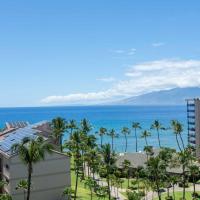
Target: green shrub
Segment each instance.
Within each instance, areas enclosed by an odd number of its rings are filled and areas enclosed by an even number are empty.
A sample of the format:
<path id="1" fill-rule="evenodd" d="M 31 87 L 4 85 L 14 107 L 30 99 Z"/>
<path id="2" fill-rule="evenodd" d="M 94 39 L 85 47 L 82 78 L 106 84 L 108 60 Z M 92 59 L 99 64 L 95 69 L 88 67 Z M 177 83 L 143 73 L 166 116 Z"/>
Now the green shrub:
<path id="1" fill-rule="evenodd" d="M 179 182 L 178 186 L 179 184 L 179 187 L 183 187 L 183 182 Z M 188 182 L 185 183 L 185 188 L 188 188 L 189 186 Z"/>
<path id="2" fill-rule="evenodd" d="M 127 194 L 128 200 L 141 200 L 142 198 L 138 193 L 134 191 L 135 192 L 127 192 Z"/>
<path id="3" fill-rule="evenodd" d="M 165 197 L 165 200 L 173 200 L 173 197 L 171 196 L 167 197 Z"/>
<path id="4" fill-rule="evenodd" d="M 145 192 L 143 191 L 139 191 L 138 194 L 139 196 L 144 197 L 145 196 Z"/>

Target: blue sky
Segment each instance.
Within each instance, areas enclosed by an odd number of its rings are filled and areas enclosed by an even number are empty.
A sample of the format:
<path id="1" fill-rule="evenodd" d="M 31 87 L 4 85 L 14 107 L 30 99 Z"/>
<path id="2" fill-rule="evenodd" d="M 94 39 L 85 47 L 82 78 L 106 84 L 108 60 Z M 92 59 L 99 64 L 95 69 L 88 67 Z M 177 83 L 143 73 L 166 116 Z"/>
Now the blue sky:
<path id="1" fill-rule="evenodd" d="M 1 2 L 0 11 L 0 88 L 1 94 L 0 107 L 21 106 L 60 105 L 94 103 L 112 101 L 157 90 L 168 89 L 177 87 L 200 86 L 200 57 L 200 42 L 199 38 L 200 32 L 200 1 L 196 0 L 189 1 L 185 0 L 154 1 L 144 0 L 96 0 L 64 0 L 54 1 L 48 0 L 20 1 L 11 0 Z"/>

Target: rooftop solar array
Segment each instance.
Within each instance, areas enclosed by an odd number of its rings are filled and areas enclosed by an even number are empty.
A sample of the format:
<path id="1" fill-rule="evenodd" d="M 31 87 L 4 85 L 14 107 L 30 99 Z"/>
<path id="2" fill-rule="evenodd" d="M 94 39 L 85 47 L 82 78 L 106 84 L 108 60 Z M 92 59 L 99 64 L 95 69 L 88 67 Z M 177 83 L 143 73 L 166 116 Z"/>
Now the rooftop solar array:
<path id="1" fill-rule="evenodd" d="M 0 150 L 4 152 L 9 155 L 12 153 L 11 150 L 13 144 L 19 143 L 26 137 L 30 137 L 28 138 L 35 139 L 37 136 L 38 130 L 32 129 L 32 127 L 31 126 L 27 126 L 23 128 L 20 128 L 10 133 L 6 134 L 4 138 L 1 140 L 0 141 Z"/>
<path id="2" fill-rule="evenodd" d="M 47 121 L 41 121 L 30 125 L 30 127 L 34 128 L 40 126 L 44 125 L 45 124 L 49 122 Z"/>
<path id="3" fill-rule="evenodd" d="M 19 121 L 15 122 L 6 122 L 6 127 L 9 128 L 23 128 L 29 125 L 29 123 L 24 121 Z"/>

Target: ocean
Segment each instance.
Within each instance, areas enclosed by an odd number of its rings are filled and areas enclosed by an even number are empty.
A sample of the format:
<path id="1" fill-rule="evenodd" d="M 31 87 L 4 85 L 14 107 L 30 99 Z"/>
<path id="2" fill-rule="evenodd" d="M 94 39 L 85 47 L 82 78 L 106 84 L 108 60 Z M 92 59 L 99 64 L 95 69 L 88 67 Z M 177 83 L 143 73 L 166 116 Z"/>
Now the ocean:
<path id="1" fill-rule="evenodd" d="M 144 130 L 149 130 L 151 125 L 154 120 L 159 120 L 166 128 L 170 127 L 170 121 L 174 119 L 178 120 L 184 125 L 184 129 L 183 136 L 185 144 L 187 143 L 187 119 L 186 106 L 78 106 L 76 107 L 57 107 L 15 108 L 0 108 L 0 127 L 3 127 L 6 121 L 28 121 L 31 123 L 33 123 L 44 120 L 51 120 L 54 118 L 59 116 L 64 118 L 67 120 L 74 119 L 79 122 L 81 119 L 86 118 L 91 122 L 93 129 L 90 134 L 94 134 L 100 127 L 104 127 L 109 130 L 113 128 L 120 136 L 114 140 L 114 147 L 117 152 L 124 152 L 125 146 L 125 138 L 121 133 L 121 129 L 125 126 L 131 128 L 132 122 L 139 122 Z M 171 129 L 167 131 L 162 131 L 160 135 L 161 135 L 161 145 L 168 147 L 177 148 L 175 137 Z M 135 152 L 135 144 L 134 131 L 128 136 L 128 152 Z M 156 148 L 158 146 L 157 135 L 155 131 L 151 130 L 152 136 L 148 138 L 149 145 L 151 145 Z M 143 150 L 144 144 L 144 139 L 139 137 L 138 142 L 138 146 L 139 150 Z M 112 142 L 109 136 L 105 136 L 103 141 L 106 143 Z M 138 136 L 141 134 L 142 130 L 138 130 Z M 64 139 L 67 139 L 67 134 Z"/>

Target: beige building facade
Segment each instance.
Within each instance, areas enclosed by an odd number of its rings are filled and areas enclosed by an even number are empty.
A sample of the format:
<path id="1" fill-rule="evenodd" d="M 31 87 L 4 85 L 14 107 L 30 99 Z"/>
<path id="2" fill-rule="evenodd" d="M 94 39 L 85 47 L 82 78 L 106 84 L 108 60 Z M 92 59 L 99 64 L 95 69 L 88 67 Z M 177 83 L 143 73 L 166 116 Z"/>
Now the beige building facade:
<path id="1" fill-rule="evenodd" d="M 59 200 L 63 199 L 62 197 L 62 193 L 65 187 L 71 186 L 70 167 L 70 158 L 64 154 L 53 150 L 51 154 L 46 154 L 44 162 L 43 160 L 33 165 L 32 183 L 31 194 L 31 200 Z M 14 133 L 14 137 L 17 141 L 21 137 L 22 139 L 23 134 L 20 136 L 23 131 L 26 135 L 26 130 L 31 134 L 35 135 L 36 133 L 42 135 L 46 135 L 48 134 L 40 131 L 36 132 L 38 131 L 36 127 L 41 127 L 41 123 L 40 126 L 31 125 L 31 129 L 35 129 L 32 132 L 25 127 L 25 128 L 16 129 L 15 132 L 10 132 L 8 134 L 4 134 L 4 136 L 0 141 L 0 161 L 1 179 L 7 182 L 9 184 L 5 186 L 1 192 L 6 192 L 12 196 L 13 200 L 24 200 L 24 195 L 23 190 L 16 190 L 16 187 L 20 180 L 27 180 L 27 167 L 23 164 L 18 155 L 13 155 L 8 148 L 12 146 L 9 143 L 7 150 L 5 144 L 9 141 L 7 141 L 10 135 L 10 140 L 14 140 L 12 134 Z M 47 128 L 47 124 L 43 124 Z M 13 144 L 16 141 L 12 141 Z M 5 149 L 5 151 L 2 150 Z"/>

